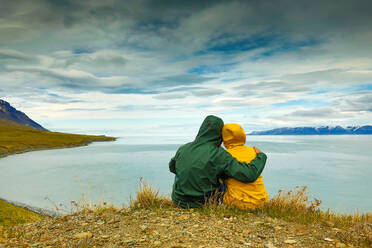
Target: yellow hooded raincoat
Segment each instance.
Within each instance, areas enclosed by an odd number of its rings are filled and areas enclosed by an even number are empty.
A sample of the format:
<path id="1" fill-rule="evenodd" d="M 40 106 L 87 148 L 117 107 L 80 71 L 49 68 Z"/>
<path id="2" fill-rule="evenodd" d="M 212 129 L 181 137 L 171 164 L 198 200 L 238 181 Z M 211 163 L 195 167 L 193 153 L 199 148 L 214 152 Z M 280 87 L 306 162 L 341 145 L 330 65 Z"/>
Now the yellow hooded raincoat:
<path id="1" fill-rule="evenodd" d="M 224 196 L 224 203 L 229 205 L 233 205 L 241 209 L 252 209 L 256 208 L 264 203 L 268 201 L 268 195 L 265 188 L 263 181 L 262 175 L 260 175 L 255 182 L 251 183 L 244 183 L 239 181 L 232 178 L 227 178 L 224 182 L 227 188 L 227 190 Z M 256 153 L 254 149 L 245 145 L 246 141 L 246 135 L 242 127 L 238 124 L 225 124 L 222 130 L 223 141 L 227 151 L 240 162 L 245 162 L 249 163 L 251 161 L 256 157 Z"/>

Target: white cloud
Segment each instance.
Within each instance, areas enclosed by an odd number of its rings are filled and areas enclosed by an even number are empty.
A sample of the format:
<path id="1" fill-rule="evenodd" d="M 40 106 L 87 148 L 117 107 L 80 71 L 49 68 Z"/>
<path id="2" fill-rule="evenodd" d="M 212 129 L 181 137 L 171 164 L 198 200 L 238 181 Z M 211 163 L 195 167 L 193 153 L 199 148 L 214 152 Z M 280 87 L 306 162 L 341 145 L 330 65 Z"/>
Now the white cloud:
<path id="1" fill-rule="evenodd" d="M 241 121 L 258 128 L 280 125 L 294 125 L 305 122 L 315 124 L 328 122 L 350 123 L 372 121 L 371 113 L 372 55 L 370 5 L 368 1 L 340 1 L 336 7 L 329 1 L 314 2 L 305 8 L 302 4 L 284 2 L 273 5 L 266 2 L 226 1 L 210 2 L 178 1 L 179 9 L 170 2 L 134 1 L 107 1 L 67 2 L 63 5 L 57 5 L 52 2 L 37 1 L 32 4 L 28 1 L 18 4 L 9 1 L 4 3 L 0 12 L 5 17 L 0 20 L 0 61 L 0 97 L 4 98 L 37 119 L 66 119 L 99 117 L 108 119 L 117 118 L 166 118 L 173 116 L 183 120 L 200 118 L 211 113 L 222 116 L 228 120 Z"/>

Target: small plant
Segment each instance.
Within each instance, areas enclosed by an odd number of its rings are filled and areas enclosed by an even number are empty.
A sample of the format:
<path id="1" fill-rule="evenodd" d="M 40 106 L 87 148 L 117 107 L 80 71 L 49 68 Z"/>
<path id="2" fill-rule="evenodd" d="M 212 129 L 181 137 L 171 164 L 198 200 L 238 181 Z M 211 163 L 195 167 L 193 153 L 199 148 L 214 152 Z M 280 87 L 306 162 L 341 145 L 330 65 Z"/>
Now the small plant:
<path id="1" fill-rule="evenodd" d="M 166 197 L 164 196 L 159 195 L 159 189 L 155 189 L 151 186 L 141 179 L 140 182 L 140 187 L 136 192 L 136 198 L 134 201 L 131 197 L 130 202 L 130 208 L 134 209 L 141 208 L 147 208 L 145 209 L 152 208 L 150 209 L 159 208 L 165 208 L 173 206 L 173 202 Z"/>
<path id="2" fill-rule="evenodd" d="M 66 205 L 61 203 L 57 204 L 48 197 L 43 198 L 48 201 L 52 206 L 53 204 L 54 209 L 58 216 L 59 215 L 66 215 L 87 211 L 98 211 L 104 209 L 109 209 L 114 208 L 114 206 L 106 201 L 105 199 L 104 201 L 102 195 L 101 198 L 92 200 L 90 196 L 90 182 L 87 183 L 89 184 L 85 187 L 81 182 L 79 178 L 80 177 L 75 177 L 76 180 L 80 187 L 81 192 L 85 192 L 86 193 L 81 193 L 81 196 L 76 200 L 74 200 L 70 201 L 70 206 L 66 206 Z"/>
<path id="3" fill-rule="evenodd" d="M 308 223 L 312 223 L 315 221 L 320 219 L 321 213 L 320 209 L 321 201 L 315 198 L 313 201 L 309 201 L 309 197 L 307 191 L 307 186 L 300 187 L 298 186 L 293 190 L 287 192 L 280 190 L 276 196 L 270 200 L 260 208 L 255 211 L 262 213 L 264 213 L 270 216 L 284 218 L 288 220 L 292 220 L 296 219 L 296 221 L 301 220 L 299 221 L 306 224 Z"/>
<path id="4" fill-rule="evenodd" d="M 306 191 L 307 186 L 297 187 L 295 189 L 287 192 L 280 190 L 274 198 L 270 199 L 268 203 L 254 211 L 258 214 L 267 215 L 276 218 L 281 218 L 289 221 L 302 223 L 305 224 L 321 224 L 330 227 L 340 228 L 345 231 L 337 232 L 338 238 L 342 241 L 355 243 L 365 245 L 372 245 L 372 214 L 370 213 L 361 214 L 357 212 L 352 214 L 340 214 L 334 213 L 329 210 L 325 211 L 320 210 L 321 201 L 315 198 L 313 201 L 309 201 L 309 197 Z"/>

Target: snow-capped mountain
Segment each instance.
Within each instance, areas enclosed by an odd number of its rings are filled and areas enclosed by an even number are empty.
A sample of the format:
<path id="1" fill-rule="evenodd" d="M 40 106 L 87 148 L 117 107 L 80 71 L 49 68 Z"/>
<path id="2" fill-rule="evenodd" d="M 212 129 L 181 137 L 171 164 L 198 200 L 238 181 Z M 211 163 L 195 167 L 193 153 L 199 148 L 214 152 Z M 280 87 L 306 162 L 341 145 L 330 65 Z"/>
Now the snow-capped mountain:
<path id="1" fill-rule="evenodd" d="M 340 126 L 332 126 L 310 127 L 288 127 L 278 128 L 270 130 L 264 131 L 253 131 L 247 135 L 339 135 L 350 134 L 354 135 L 367 134 L 372 134 L 372 125 L 365 125 L 363 126 L 349 126 L 345 128 Z"/>

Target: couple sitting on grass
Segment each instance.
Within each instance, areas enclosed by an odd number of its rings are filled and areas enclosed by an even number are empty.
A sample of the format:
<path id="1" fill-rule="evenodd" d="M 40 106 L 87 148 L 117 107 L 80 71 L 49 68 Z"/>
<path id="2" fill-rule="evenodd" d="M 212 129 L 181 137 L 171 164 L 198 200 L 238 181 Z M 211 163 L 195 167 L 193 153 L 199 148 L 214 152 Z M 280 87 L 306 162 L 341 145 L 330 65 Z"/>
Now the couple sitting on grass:
<path id="1" fill-rule="evenodd" d="M 203 122 L 194 141 L 181 146 L 169 163 L 169 170 L 176 175 L 172 193 L 172 199 L 175 204 L 183 208 L 191 208 L 200 207 L 212 199 L 215 199 L 223 193 L 223 203 L 235 206 L 242 209 L 254 209 L 268 201 L 268 196 L 263 183 L 261 174 L 264 168 L 266 162 L 267 156 L 257 148 L 245 146 L 246 136 L 240 125 L 236 124 L 228 124 L 224 125 L 223 120 L 215 116 L 207 116 Z M 226 150 L 221 147 L 223 140 Z"/>

